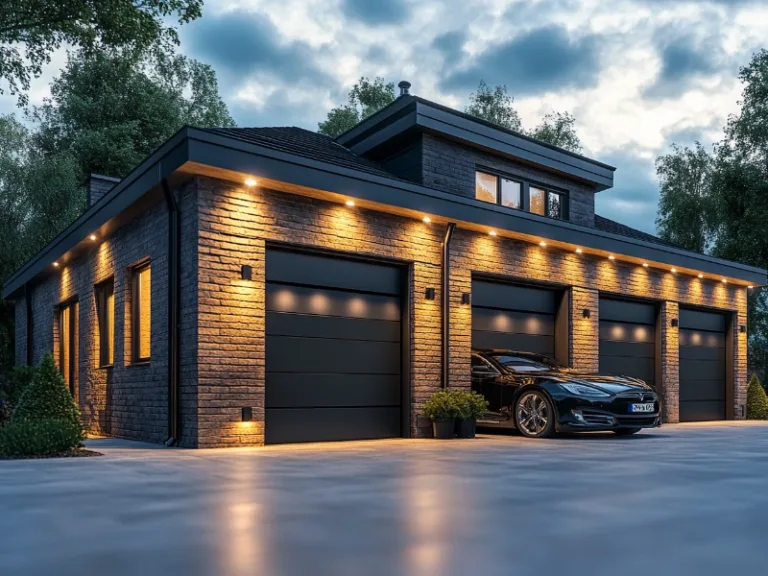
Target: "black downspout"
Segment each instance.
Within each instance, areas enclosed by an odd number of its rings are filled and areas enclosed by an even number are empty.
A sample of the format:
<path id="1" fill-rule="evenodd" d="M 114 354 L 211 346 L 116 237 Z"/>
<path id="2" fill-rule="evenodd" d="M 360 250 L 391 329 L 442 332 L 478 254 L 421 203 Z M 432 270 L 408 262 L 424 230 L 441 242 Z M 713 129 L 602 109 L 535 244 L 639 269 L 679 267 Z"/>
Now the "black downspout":
<path id="1" fill-rule="evenodd" d="M 442 300 L 442 307 L 441 330 L 442 344 L 441 348 L 442 356 L 441 387 L 446 389 L 449 383 L 450 341 L 449 335 L 450 331 L 450 310 L 449 306 L 450 298 L 450 243 L 455 227 L 455 223 L 449 223 L 446 232 L 443 244 L 442 263 L 442 288 L 441 292 Z"/>
<path id="2" fill-rule="evenodd" d="M 33 366 L 33 315 L 32 294 L 30 282 L 26 282 L 24 286 L 26 311 L 26 362 L 27 366 Z"/>
<path id="3" fill-rule="evenodd" d="M 181 247 L 180 224 L 180 216 L 177 196 L 170 188 L 166 179 L 162 179 L 162 186 L 168 209 L 168 228 L 169 232 L 168 247 L 168 382 L 168 438 L 165 445 L 172 446 L 180 441 L 180 396 L 179 392 L 180 374 L 179 333 L 180 307 L 180 253 Z"/>

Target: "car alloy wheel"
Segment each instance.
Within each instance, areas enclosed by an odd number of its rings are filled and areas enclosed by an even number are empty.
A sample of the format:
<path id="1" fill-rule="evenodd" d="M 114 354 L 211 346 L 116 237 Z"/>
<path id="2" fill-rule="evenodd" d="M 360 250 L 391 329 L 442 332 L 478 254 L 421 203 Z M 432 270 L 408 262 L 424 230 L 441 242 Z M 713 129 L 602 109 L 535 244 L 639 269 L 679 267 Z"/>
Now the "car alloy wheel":
<path id="1" fill-rule="evenodd" d="M 547 437 L 551 435 L 554 429 L 554 415 L 549 403 L 542 393 L 536 391 L 532 391 L 523 394 L 519 397 L 516 406 L 516 421 L 518 429 L 524 436 L 535 438 Z"/>

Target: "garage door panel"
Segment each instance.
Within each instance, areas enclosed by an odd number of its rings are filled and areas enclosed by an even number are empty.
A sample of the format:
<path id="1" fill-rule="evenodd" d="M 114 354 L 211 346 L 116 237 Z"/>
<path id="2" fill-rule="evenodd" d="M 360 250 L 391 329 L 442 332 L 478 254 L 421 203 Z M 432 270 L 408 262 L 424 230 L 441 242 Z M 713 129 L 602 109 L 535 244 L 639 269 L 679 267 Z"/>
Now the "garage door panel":
<path id="1" fill-rule="evenodd" d="M 721 420 L 725 419 L 725 403 L 721 401 L 701 401 L 699 402 L 681 402 L 680 407 L 680 420 L 686 422 Z"/>
<path id="2" fill-rule="evenodd" d="M 399 321 L 401 316 L 400 303 L 398 297 L 348 292 L 336 290 L 279 284 L 268 284 L 266 291 L 266 311 L 286 312 L 301 314 L 387 320 Z"/>
<path id="3" fill-rule="evenodd" d="M 356 374 L 312 374 L 278 373 L 267 372 L 265 402 L 266 408 L 344 407 L 375 406 L 380 407 L 400 405 L 400 384 L 399 375 Z"/>
<path id="4" fill-rule="evenodd" d="M 400 268 L 371 262 L 350 260 L 330 256 L 297 252 L 271 250 L 266 261 L 266 282 L 291 283 L 387 294 L 399 296 L 402 290 L 402 274 Z"/>
<path id="5" fill-rule="evenodd" d="M 702 331 L 680 330 L 679 337 L 680 346 L 683 347 L 689 346 L 703 348 L 725 348 L 725 334 Z"/>
<path id="6" fill-rule="evenodd" d="M 688 347 L 690 346 L 680 347 L 679 356 L 681 361 L 695 361 L 704 360 L 721 362 L 724 366 L 726 357 L 725 348 Z"/>
<path id="7" fill-rule="evenodd" d="M 399 342 L 401 337 L 401 325 L 399 321 L 358 319 L 352 318 L 316 316 L 275 312 L 267 312 L 268 336 L 301 336 L 311 338 L 325 338 L 345 340 L 354 340 Z"/>
<path id="8" fill-rule="evenodd" d="M 599 305 L 599 316 L 600 320 L 649 325 L 655 325 L 656 319 L 656 309 L 655 305 L 646 303 L 601 298 Z"/>
<path id="9" fill-rule="evenodd" d="M 359 407 L 357 408 L 276 408 L 266 411 L 265 432 L 265 440 L 266 444 L 277 443 L 291 443 L 313 441 L 335 441 L 389 438 L 400 435 L 400 407 Z"/>
<path id="10" fill-rule="evenodd" d="M 623 375 L 641 379 L 647 382 L 654 379 L 655 373 L 655 358 L 619 357 L 601 356 L 600 363 L 600 373 L 610 375 Z"/>
<path id="11" fill-rule="evenodd" d="M 508 333 L 512 332 L 521 334 L 553 336 L 555 332 L 555 318 L 550 314 L 527 313 L 523 312 L 488 309 L 477 307 L 473 308 L 472 329 L 483 332 L 499 332 Z"/>
<path id="12" fill-rule="evenodd" d="M 523 351 L 546 355 L 550 357 L 554 357 L 554 342 L 552 337 L 546 336 L 536 336 L 521 334 L 507 334 L 494 332 L 472 331 L 472 347 L 482 349 L 504 349 L 516 351 Z"/>
<path id="13" fill-rule="evenodd" d="M 399 371 L 401 350 L 400 343 L 341 340 L 280 336 L 271 336 L 266 351 L 267 370 L 271 372 L 363 374 L 394 374 Z"/>
<path id="14" fill-rule="evenodd" d="M 694 401 L 725 401 L 725 390 L 720 379 L 709 380 L 697 379 L 686 379 L 680 381 L 680 389 L 679 396 L 681 402 Z"/>
<path id="15" fill-rule="evenodd" d="M 557 293 L 551 290 L 539 288 L 481 281 L 473 281 L 472 286 L 473 305 L 485 308 L 496 308 L 502 310 L 511 310 L 546 313 L 553 313 L 557 305 Z"/>
<path id="16" fill-rule="evenodd" d="M 689 360 L 685 361 L 684 369 L 680 373 L 680 381 L 693 382 L 701 380 L 716 380 L 722 383 L 726 365 L 724 361 L 716 360 L 708 360 Z"/>
<path id="17" fill-rule="evenodd" d="M 681 309 L 679 313 L 679 325 L 681 329 L 701 330 L 719 333 L 724 333 L 726 329 L 726 317 L 722 314 L 703 311 L 699 310 Z"/>
<path id="18" fill-rule="evenodd" d="M 649 343 L 652 345 L 655 341 L 654 325 L 642 325 L 611 321 L 605 321 L 601 318 L 599 329 L 599 336 L 601 340 L 615 342 L 636 342 Z"/>
<path id="19" fill-rule="evenodd" d="M 600 341 L 600 357 L 617 357 L 638 358 L 655 360 L 655 345 L 652 343 L 643 343 Z"/>

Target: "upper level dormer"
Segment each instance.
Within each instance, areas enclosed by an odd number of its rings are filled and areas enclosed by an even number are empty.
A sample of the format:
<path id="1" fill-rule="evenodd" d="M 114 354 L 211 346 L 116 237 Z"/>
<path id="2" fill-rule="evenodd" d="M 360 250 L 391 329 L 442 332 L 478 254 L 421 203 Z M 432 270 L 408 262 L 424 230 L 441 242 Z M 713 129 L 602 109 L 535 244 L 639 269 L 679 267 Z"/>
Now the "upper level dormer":
<path id="1" fill-rule="evenodd" d="M 408 83 L 402 82 L 400 98 L 336 139 L 340 144 L 358 154 L 376 161 L 394 175 L 428 187 L 495 204 L 511 210 L 521 210 L 594 228 L 594 194 L 612 187 L 615 168 L 452 109 L 408 94 Z"/>

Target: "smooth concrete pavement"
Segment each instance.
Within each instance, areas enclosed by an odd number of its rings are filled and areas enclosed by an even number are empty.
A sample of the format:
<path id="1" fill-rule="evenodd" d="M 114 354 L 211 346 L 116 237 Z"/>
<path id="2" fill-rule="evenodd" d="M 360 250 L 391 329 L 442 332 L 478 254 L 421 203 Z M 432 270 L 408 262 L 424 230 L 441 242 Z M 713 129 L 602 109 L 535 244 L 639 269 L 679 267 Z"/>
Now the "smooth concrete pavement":
<path id="1" fill-rule="evenodd" d="M 0 462 L 0 575 L 250 575 L 537 575 L 763 575 L 768 573 L 768 424 L 673 425 L 628 439 L 600 436 L 533 441 L 514 436 L 487 436 L 465 441 L 391 441 L 222 450 L 175 450 L 110 439 L 90 441 L 88 446 L 106 455 L 95 458 Z"/>

